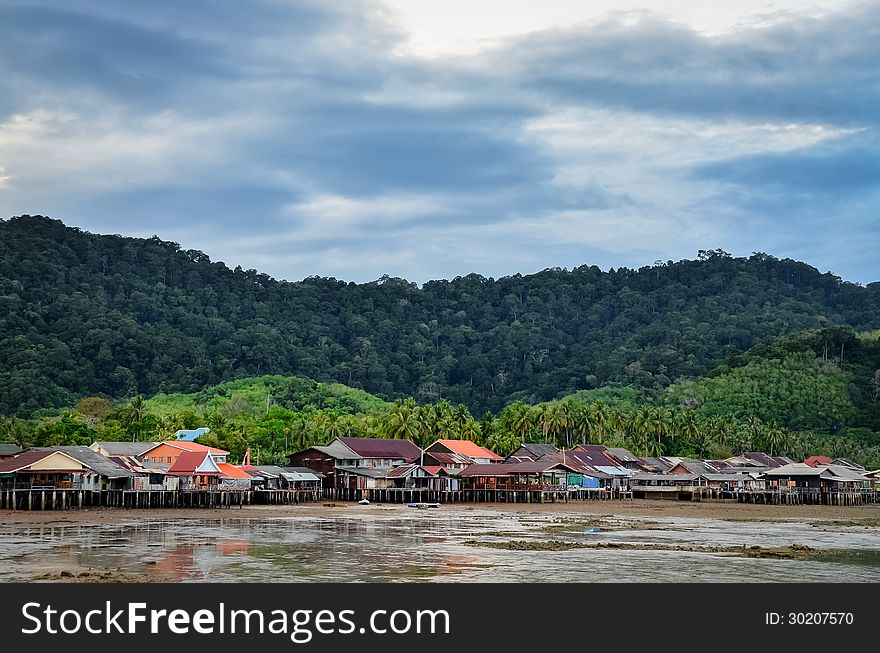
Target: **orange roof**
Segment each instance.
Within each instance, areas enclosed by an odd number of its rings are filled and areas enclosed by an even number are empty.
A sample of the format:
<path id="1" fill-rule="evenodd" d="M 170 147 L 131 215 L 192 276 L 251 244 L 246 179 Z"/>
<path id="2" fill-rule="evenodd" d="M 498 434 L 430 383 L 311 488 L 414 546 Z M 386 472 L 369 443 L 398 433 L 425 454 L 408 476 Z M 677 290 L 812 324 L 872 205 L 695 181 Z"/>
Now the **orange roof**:
<path id="1" fill-rule="evenodd" d="M 251 479 L 253 477 L 243 470 L 235 466 L 228 463 L 217 463 L 222 473 L 221 478 L 226 478 Z"/>
<path id="2" fill-rule="evenodd" d="M 503 461 L 503 457 L 471 441 L 466 440 L 442 439 L 436 441 L 454 453 L 472 458 L 487 458 L 491 460 Z"/>
<path id="3" fill-rule="evenodd" d="M 155 444 L 158 446 L 164 444 L 177 448 L 183 451 L 196 452 L 209 452 L 213 454 L 221 454 L 226 455 L 230 452 L 224 450 L 188 441 L 164 441 Z"/>

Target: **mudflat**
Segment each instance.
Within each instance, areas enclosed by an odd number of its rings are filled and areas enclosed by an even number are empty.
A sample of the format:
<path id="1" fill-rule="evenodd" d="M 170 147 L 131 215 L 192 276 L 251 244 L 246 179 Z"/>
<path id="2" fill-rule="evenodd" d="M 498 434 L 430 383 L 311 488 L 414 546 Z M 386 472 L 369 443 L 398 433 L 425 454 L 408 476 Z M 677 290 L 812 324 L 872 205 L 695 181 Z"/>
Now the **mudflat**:
<path id="1" fill-rule="evenodd" d="M 675 517 L 716 519 L 737 521 L 818 520 L 836 521 L 841 520 L 880 524 L 880 505 L 857 506 L 785 505 L 769 505 L 714 502 L 688 502 L 653 500 L 633 500 L 629 501 L 600 501 L 534 504 L 479 503 L 475 504 L 444 504 L 440 508 L 423 511 L 438 516 L 466 516 L 473 511 L 486 512 L 553 514 L 588 514 L 640 517 Z M 290 517 L 310 517 L 326 519 L 364 515 L 407 516 L 417 511 L 402 504 L 371 504 L 366 506 L 353 503 L 336 501 L 288 506 L 251 506 L 205 509 L 127 509 L 105 508 L 59 511 L 0 511 L 0 522 L 7 524 L 82 523 L 109 524 L 128 521 L 134 518 L 157 519 L 192 519 L 205 518 L 270 519 Z"/>

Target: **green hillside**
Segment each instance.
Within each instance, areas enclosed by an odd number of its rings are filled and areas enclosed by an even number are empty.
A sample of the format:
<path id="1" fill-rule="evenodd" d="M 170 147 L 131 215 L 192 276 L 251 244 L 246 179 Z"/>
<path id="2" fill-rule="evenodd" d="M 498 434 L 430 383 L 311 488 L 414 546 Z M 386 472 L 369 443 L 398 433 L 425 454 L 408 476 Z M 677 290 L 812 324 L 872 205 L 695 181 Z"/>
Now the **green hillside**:
<path id="1" fill-rule="evenodd" d="M 389 400 L 412 396 L 420 403 L 465 403 L 473 412 L 500 411 L 512 401 L 536 403 L 609 385 L 630 386 L 655 393 L 680 380 L 710 374 L 720 364 L 762 342 L 800 331 L 844 324 L 858 330 L 880 330 L 880 283 L 862 287 L 803 263 L 759 253 L 740 259 L 716 250 L 701 252 L 697 259 L 605 271 L 591 265 L 492 279 L 475 274 L 425 283 L 422 287 L 394 277 L 361 284 L 314 276 L 298 282 L 279 281 L 253 270 L 232 269 L 203 253 L 155 238 L 143 239 L 91 234 L 40 216 L 23 216 L 0 221 L 0 414 L 26 417 L 44 408 L 63 408 L 86 396 L 101 395 L 117 400 L 160 393 L 193 393 L 232 380 L 270 374 L 302 377 L 358 388 Z"/>

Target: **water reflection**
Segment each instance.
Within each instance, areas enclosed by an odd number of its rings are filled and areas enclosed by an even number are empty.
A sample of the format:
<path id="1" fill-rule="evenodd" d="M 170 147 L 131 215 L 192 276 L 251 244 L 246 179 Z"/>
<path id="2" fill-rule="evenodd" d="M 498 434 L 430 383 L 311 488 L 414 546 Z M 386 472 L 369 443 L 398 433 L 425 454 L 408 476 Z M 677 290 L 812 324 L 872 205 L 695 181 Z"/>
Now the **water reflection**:
<path id="1" fill-rule="evenodd" d="M 597 582 L 658 581 L 789 581 L 880 582 L 880 534 L 877 529 L 817 528 L 802 522 L 729 522 L 705 519 L 664 518 L 616 520 L 608 528 L 586 527 L 576 524 L 559 526 L 559 516 L 475 511 L 386 516 L 380 513 L 328 519 L 302 517 L 259 519 L 144 519 L 116 524 L 0 525 L 0 580 L 34 579 L 51 570 L 124 572 L 163 581 L 458 581 Z M 570 541 L 648 543 L 699 546 L 786 546 L 795 543 L 841 551 L 818 560 L 802 561 L 750 559 L 727 554 L 669 551 L 575 549 L 564 551 L 511 551 L 467 545 L 467 540 L 494 541 L 501 539 L 564 539 Z"/>

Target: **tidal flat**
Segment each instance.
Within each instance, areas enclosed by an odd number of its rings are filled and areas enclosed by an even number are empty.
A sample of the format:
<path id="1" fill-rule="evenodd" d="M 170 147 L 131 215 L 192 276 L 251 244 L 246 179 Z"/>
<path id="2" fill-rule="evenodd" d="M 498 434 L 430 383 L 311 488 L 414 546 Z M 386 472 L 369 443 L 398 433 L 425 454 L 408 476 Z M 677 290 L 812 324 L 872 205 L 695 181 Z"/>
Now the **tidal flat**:
<path id="1" fill-rule="evenodd" d="M 844 508 L 655 502 L 598 502 L 529 506 L 445 505 L 437 509 L 417 510 L 395 505 L 325 504 L 209 510 L 93 510 L 35 513 L 0 512 L 0 581 L 143 582 L 251 581 L 256 582 L 494 582 L 880 582 L 880 508 L 873 506 Z"/>

